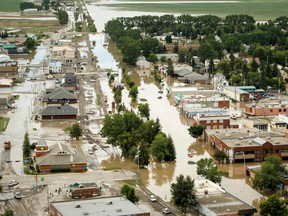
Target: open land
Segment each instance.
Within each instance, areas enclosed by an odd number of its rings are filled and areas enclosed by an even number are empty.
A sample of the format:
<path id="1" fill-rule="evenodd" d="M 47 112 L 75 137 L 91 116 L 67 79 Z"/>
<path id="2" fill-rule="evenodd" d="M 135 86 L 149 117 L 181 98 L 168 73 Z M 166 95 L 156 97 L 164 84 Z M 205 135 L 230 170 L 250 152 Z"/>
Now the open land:
<path id="1" fill-rule="evenodd" d="M 177 13 L 181 14 L 185 13 L 190 14 L 209 14 L 216 15 L 222 17 L 231 14 L 247 14 L 253 16 L 257 20 L 265 20 L 274 19 L 278 17 L 287 15 L 288 1 L 284 0 L 259 0 L 250 0 L 224 1 L 195 1 L 197 0 L 184 1 L 128 1 L 123 2 L 119 1 L 111 2 L 104 2 L 96 3 L 105 6 L 116 8 L 118 9 L 116 10 L 131 11 L 156 12 Z"/>
<path id="2" fill-rule="evenodd" d="M 19 5 L 22 1 L 23 0 L 12 0 L 14 1 L 8 0 L 0 0 L 0 11 L 11 12 L 18 11 L 20 10 Z"/>

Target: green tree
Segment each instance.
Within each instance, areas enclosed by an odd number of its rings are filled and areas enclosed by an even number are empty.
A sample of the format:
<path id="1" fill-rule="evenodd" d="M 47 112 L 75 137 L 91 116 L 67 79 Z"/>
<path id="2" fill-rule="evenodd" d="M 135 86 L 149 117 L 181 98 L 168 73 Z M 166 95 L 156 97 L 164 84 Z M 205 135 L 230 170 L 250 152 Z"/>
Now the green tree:
<path id="1" fill-rule="evenodd" d="M 169 136 L 168 138 L 163 132 L 159 132 L 155 137 L 154 142 L 153 140 L 151 148 L 152 152 L 152 155 L 159 161 L 170 161 L 175 160 L 176 156 L 175 149 L 172 138 Z"/>
<path id="2" fill-rule="evenodd" d="M 132 86 L 129 92 L 129 95 L 133 98 L 131 99 L 136 100 L 138 93 L 138 88 L 135 84 L 134 86 Z"/>
<path id="3" fill-rule="evenodd" d="M 197 163 L 197 174 L 202 176 L 211 181 L 215 183 L 221 184 L 222 178 L 224 176 L 228 176 L 228 174 L 227 172 L 219 171 L 217 167 L 214 163 L 212 158 L 201 158 Z"/>
<path id="4" fill-rule="evenodd" d="M 264 162 L 262 164 L 261 168 L 257 173 L 256 171 L 255 179 L 253 179 L 253 187 L 257 189 L 264 190 L 269 190 L 273 191 L 277 190 L 280 183 L 283 183 L 283 179 L 282 175 L 285 174 L 285 171 L 282 160 L 279 156 L 273 155 L 266 157 Z"/>
<path id="5" fill-rule="evenodd" d="M 201 61 L 203 62 L 208 59 L 214 59 L 217 55 L 216 51 L 213 48 L 209 43 L 205 43 L 201 45 L 198 51 L 198 56 L 199 56 Z"/>
<path id="6" fill-rule="evenodd" d="M 27 49 L 31 50 L 35 50 L 37 45 L 36 39 L 35 41 L 33 38 L 28 37 L 24 43 L 24 44 L 27 48 Z"/>
<path id="7" fill-rule="evenodd" d="M 215 159 L 216 160 L 219 162 L 223 162 L 225 158 L 226 160 L 227 158 L 227 156 L 224 152 L 217 149 L 216 149 L 213 156 Z"/>
<path id="8" fill-rule="evenodd" d="M 203 132 L 204 132 L 204 128 L 206 128 L 202 125 L 200 124 L 198 125 L 193 125 L 188 128 L 189 133 L 193 138 L 197 138 L 201 136 L 202 136 Z"/>
<path id="9" fill-rule="evenodd" d="M 139 200 L 139 195 L 138 197 L 135 193 L 135 189 L 132 187 L 126 184 L 122 186 L 121 190 L 121 194 L 127 198 L 129 200 L 134 203 L 137 203 Z"/>
<path id="10" fill-rule="evenodd" d="M 139 104 L 138 109 L 138 110 L 140 113 L 140 115 L 146 117 L 148 120 L 150 115 L 150 111 L 149 104 L 147 103 L 144 104 Z"/>
<path id="11" fill-rule="evenodd" d="M 14 216 L 14 212 L 13 209 L 9 208 L 7 208 L 7 210 L 6 208 L 4 212 L 0 214 L 0 216 Z"/>
<path id="12" fill-rule="evenodd" d="M 77 123 L 73 124 L 71 127 L 67 127 L 65 130 L 69 131 L 70 137 L 73 139 L 75 136 L 76 140 L 79 140 L 79 137 L 82 136 L 83 132 L 81 127 L 79 123 Z"/>
<path id="13" fill-rule="evenodd" d="M 23 157 L 25 158 L 29 158 L 31 154 L 31 148 L 29 138 L 29 134 L 26 132 L 24 136 L 23 147 Z"/>
<path id="14" fill-rule="evenodd" d="M 196 206 L 197 204 L 196 196 L 196 192 L 194 182 L 195 181 L 190 178 L 190 176 L 186 176 L 186 178 L 181 174 L 181 175 L 176 177 L 176 183 L 172 183 L 170 191 L 171 191 L 172 198 L 173 202 L 175 205 L 180 207 L 182 212 L 186 213 L 189 209 Z"/>
<path id="15" fill-rule="evenodd" d="M 149 155 L 147 147 L 147 142 L 146 144 L 144 140 L 141 140 L 139 144 L 139 146 L 137 150 L 137 153 L 135 158 L 135 162 L 138 166 L 142 168 L 148 165 L 149 163 Z"/>
<path id="16" fill-rule="evenodd" d="M 173 76 L 174 74 L 174 70 L 173 61 L 169 58 L 167 61 L 167 73 L 169 76 Z"/>
<path id="17" fill-rule="evenodd" d="M 68 22 L 68 13 L 67 12 L 63 10 L 59 10 L 58 13 L 58 17 L 60 25 L 66 25 Z"/>
<path id="18" fill-rule="evenodd" d="M 142 137 L 147 143 L 151 144 L 155 138 L 155 137 L 161 130 L 161 126 L 158 118 L 157 117 L 156 121 L 152 120 L 148 120 L 143 123 L 141 129 L 140 127 L 141 134 L 142 132 Z"/>
<path id="19" fill-rule="evenodd" d="M 284 216 L 288 215 L 288 211 L 287 206 L 288 203 L 287 200 L 281 200 L 277 194 L 274 194 L 270 196 L 269 195 L 268 199 L 260 204 L 260 214 L 264 216 L 274 216 L 279 215 Z"/>

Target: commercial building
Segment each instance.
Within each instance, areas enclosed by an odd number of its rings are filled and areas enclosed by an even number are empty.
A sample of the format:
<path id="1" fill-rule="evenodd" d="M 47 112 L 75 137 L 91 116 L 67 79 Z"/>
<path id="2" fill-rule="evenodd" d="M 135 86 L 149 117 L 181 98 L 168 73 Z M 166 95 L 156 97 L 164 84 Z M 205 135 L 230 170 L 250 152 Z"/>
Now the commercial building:
<path id="1" fill-rule="evenodd" d="M 218 185 L 208 180 L 199 180 L 195 181 L 195 185 L 197 200 L 198 202 L 197 209 L 202 215 L 217 216 L 221 215 L 222 216 L 252 216 L 258 211 L 256 209 L 237 198 L 233 196 L 227 192 Z"/>
<path id="2" fill-rule="evenodd" d="M 249 102 L 250 98 L 250 94 L 246 91 L 242 90 L 240 87 L 234 86 L 227 86 L 223 87 L 222 93 L 226 95 L 229 98 L 235 101 L 244 102 Z"/>
<path id="3" fill-rule="evenodd" d="M 45 94 L 43 96 L 42 100 L 43 104 L 73 104 L 77 103 L 77 97 L 76 95 L 71 93 L 64 88 L 60 87 L 59 88 L 51 89 L 47 89 Z"/>
<path id="4" fill-rule="evenodd" d="M 288 104 L 286 103 L 266 103 L 264 104 L 246 104 L 245 107 L 245 114 L 253 116 L 273 116 L 281 114 L 284 115 L 288 114 Z"/>
<path id="5" fill-rule="evenodd" d="M 200 124 L 204 126 L 205 126 L 206 129 L 223 129 L 229 128 L 231 127 L 230 122 L 230 115 L 228 114 L 215 114 L 207 112 L 209 113 L 203 114 L 199 114 L 199 113 L 193 117 L 195 125 L 196 124 Z"/>
<path id="6" fill-rule="evenodd" d="M 62 73 L 62 63 L 60 62 L 50 62 L 49 65 L 49 73 L 52 74 L 58 73 Z"/>
<path id="7" fill-rule="evenodd" d="M 69 92 L 73 92 L 77 90 L 77 78 L 75 74 L 71 73 L 66 73 L 64 76 L 64 77 L 61 82 L 61 87 L 62 87 L 69 91 Z"/>
<path id="8" fill-rule="evenodd" d="M 39 144 L 37 142 L 36 148 L 36 155 L 38 155 L 39 156 L 35 158 L 35 163 L 39 168 L 40 172 L 52 172 L 63 171 L 82 172 L 86 172 L 87 170 L 87 160 L 85 155 L 83 151 L 79 148 L 74 148 L 74 147 L 58 143 L 59 144 L 55 144 L 50 147 L 46 147 L 42 144 L 44 143 L 39 143 L 40 146 L 37 146 Z"/>
<path id="9" fill-rule="evenodd" d="M 50 58 L 50 62 L 61 62 L 62 65 L 72 65 L 72 64 L 75 60 L 75 51 L 76 51 L 74 47 L 66 46 L 54 46 L 52 49 L 52 57 Z"/>
<path id="10" fill-rule="evenodd" d="M 264 160 L 266 156 L 274 154 L 284 159 L 288 159 L 288 140 L 287 138 L 288 134 L 273 132 L 263 131 L 256 128 L 240 128 L 238 129 L 207 129 L 205 132 L 205 141 L 207 142 L 215 148 L 225 153 L 229 158 L 229 162 L 241 161 L 245 160 L 258 162 Z"/>
<path id="11" fill-rule="evenodd" d="M 75 108 L 71 106 L 67 105 L 61 105 L 59 106 L 48 106 L 42 110 L 41 114 L 42 120 L 46 120 L 61 119 L 76 119 L 78 114 L 78 110 Z"/>
<path id="12" fill-rule="evenodd" d="M 94 182 L 87 182 L 79 183 L 75 182 L 67 187 L 67 192 L 69 197 L 74 198 L 87 198 L 95 196 L 99 196 L 101 193 L 101 187 L 100 187 Z"/>
<path id="13" fill-rule="evenodd" d="M 126 215 L 133 216 L 150 216 L 150 212 L 141 209 L 130 201 L 122 197 L 116 196 L 118 197 L 107 197 L 92 199 L 78 200 L 74 201 L 70 201 L 50 202 L 49 216 L 77 216 L 81 215 L 98 216 L 105 216 L 109 215 L 118 216 L 122 216 Z"/>

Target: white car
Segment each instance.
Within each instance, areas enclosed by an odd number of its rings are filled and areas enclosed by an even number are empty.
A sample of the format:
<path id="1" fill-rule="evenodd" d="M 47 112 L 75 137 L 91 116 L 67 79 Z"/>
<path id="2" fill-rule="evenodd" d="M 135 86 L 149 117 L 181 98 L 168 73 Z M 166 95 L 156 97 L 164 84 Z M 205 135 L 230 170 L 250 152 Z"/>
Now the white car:
<path id="1" fill-rule="evenodd" d="M 17 199 L 21 199 L 22 197 L 23 196 L 19 193 L 21 192 L 15 192 L 14 197 Z"/>
<path id="2" fill-rule="evenodd" d="M 150 196 L 149 194 L 149 200 L 152 202 L 156 202 L 157 200 L 155 196 L 151 194 Z"/>
<path id="3" fill-rule="evenodd" d="M 19 181 L 15 180 L 11 180 L 8 185 L 10 187 L 11 187 L 15 186 L 19 184 Z"/>
<path id="4" fill-rule="evenodd" d="M 172 211 L 168 208 L 163 208 L 162 211 L 162 213 L 166 214 L 170 214 L 171 212 Z"/>

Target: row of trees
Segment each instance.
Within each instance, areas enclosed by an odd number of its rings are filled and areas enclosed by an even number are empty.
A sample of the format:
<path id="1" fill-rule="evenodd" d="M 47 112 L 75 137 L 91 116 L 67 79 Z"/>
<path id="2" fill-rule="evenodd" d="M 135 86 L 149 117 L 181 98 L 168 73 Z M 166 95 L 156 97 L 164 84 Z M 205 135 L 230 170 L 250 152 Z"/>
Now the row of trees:
<path id="1" fill-rule="evenodd" d="M 67 25 L 68 21 L 69 17 L 68 19 L 68 13 L 67 12 L 63 10 L 59 10 L 58 12 L 58 16 L 59 22 L 61 25 Z"/>
<path id="2" fill-rule="evenodd" d="M 125 110 L 122 112 L 117 114 L 109 115 L 105 116 L 103 128 L 101 130 L 101 135 L 107 138 L 107 142 L 115 146 L 119 146 L 122 151 L 122 155 L 130 158 L 135 160 L 135 163 L 142 167 L 148 165 L 149 161 L 149 155 L 151 154 L 156 160 L 161 161 L 172 161 L 176 159 L 176 155 L 175 148 L 172 138 L 161 132 L 161 126 L 158 118 L 156 121 L 152 120 L 144 121 L 139 117 L 132 111 Z M 148 116 L 147 109 L 145 106 L 141 114 Z"/>

